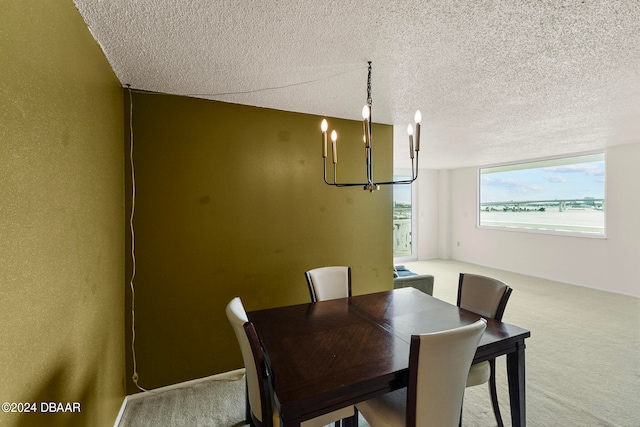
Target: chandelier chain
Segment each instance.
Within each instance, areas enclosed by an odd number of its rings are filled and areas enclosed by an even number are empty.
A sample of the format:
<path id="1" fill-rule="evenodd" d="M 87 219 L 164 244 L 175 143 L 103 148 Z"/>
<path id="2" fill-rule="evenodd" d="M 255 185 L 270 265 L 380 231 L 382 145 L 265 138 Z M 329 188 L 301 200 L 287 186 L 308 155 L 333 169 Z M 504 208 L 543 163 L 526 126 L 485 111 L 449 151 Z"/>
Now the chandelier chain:
<path id="1" fill-rule="evenodd" d="M 371 78 L 372 70 L 371 61 L 369 61 L 368 64 L 368 70 L 367 91 L 367 104 L 371 110 L 372 105 L 372 101 L 371 92 L 372 92 L 371 85 Z"/>

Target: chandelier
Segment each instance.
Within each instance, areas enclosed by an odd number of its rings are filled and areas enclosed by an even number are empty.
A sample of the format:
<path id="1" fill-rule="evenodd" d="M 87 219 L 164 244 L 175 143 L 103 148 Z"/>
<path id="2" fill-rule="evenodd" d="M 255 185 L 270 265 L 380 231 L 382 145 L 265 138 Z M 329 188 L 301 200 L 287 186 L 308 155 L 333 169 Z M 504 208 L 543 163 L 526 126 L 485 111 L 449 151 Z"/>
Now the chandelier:
<path id="1" fill-rule="evenodd" d="M 411 178 L 397 181 L 375 182 L 373 175 L 372 136 L 371 105 L 372 107 L 371 88 L 371 60 L 368 64 L 367 95 L 367 103 L 363 108 L 362 112 L 363 122 L 363 140 L 365 149 L 367 183 L 349 183 L 337 181 L 337 133 L 334 129 L 331 133 L 332 149 L 333 175 L 333 182 L 327 181 L 327 147 L 328 143 L 327 139 L 328 123 L 326 119 L 323 119 L 321 124 L 322 138 L 322 152 L 324 167 L 324 180 L 326 184 L 338 187 L 345 187 L 362 186 L 364 190 L 374 191 L 379 190 L 381 185 L 411 184 L 417 179 L 418 173 L 418 157 L 420 146 L 420 128 L 421 114 L 419 110 L 415 112 L 415 147 L 414 144 L 414 129 L 410 123 L 407 129 L 409 137 L 409 150 L 411 161 Z"/>

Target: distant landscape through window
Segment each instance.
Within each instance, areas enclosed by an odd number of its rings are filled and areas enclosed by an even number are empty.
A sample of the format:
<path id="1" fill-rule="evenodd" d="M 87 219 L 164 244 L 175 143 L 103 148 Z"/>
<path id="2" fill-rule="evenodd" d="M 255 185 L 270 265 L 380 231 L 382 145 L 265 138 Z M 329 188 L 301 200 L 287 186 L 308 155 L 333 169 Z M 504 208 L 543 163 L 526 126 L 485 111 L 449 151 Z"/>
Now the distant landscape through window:
<path id="1" fill-rule="evenodd" d="M 522 230 L 552 233 L 576 234 L 600 237 L 605 236 L 605 153 L 598 153 L 567 158 L 560 158 L 483 168 L 479 169 L 479 194 L 478 223 L 480 227 L 494 227 L 512 230 Z"/>
<path id="2" fill-rule="evenodd" d="M 394 203 L 393 208 L 393 257 L 406 257 L 412 255 L 412 185 L 394 185 L 393 188 Z M 399 177 L 395 176 L 394 179 L 409 179 L 406 177 Z"/>

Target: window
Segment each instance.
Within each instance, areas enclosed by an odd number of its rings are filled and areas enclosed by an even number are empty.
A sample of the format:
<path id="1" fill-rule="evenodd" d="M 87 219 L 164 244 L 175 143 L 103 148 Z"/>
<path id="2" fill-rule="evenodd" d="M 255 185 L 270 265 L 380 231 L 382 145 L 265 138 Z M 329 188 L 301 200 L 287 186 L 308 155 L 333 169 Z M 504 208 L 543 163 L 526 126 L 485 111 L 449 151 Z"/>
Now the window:
<path id="1" fill-rule="evenodd" d="M 479 168 L 479 209 L 478 222 L 480 227 L 486 227 L 523 230 L 562 234 L 575 234 L 601 237 L 605 236 L 605 157 L 603 153 L 566 158 L 561 158 L 484 168 Z"/>
<path id="2" fill-rule="evenodd" d="M 393 210 L 393 257 L 407 257 L 412 255 L 412 189 L 413 185 L 393 185 L 393 192 L 394 201 Z M 394 179 L 410 179 L 407 177 L 394 177 Z"/>

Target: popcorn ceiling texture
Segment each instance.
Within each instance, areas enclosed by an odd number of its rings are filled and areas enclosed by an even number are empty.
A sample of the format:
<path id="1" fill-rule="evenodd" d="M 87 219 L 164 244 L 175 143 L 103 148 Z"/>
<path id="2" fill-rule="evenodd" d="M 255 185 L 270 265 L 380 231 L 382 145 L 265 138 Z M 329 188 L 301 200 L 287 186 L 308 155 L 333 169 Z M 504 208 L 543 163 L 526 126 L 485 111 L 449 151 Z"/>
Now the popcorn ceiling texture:
<path id="1" fill-rule="evenodd" d="M 418 107 L 423 112 L 423 166 L 441 169 L 488 164 L 600 149 L 611 146 L 640 142 L 640 2 L 633 0 L 607 1 L 500 1 L 488 0 L 450 1 L 349 1 L 275 0 L 270 1 L 202 0 L 74 0 L 122 84 L 138 89 L 186 95 L 291 111 L 359 120 L 366 97 L 367 60 L 373 62 L 373 121 L 406 126 Z M 401 157 L 407 149 L 400 141 Z"/>

